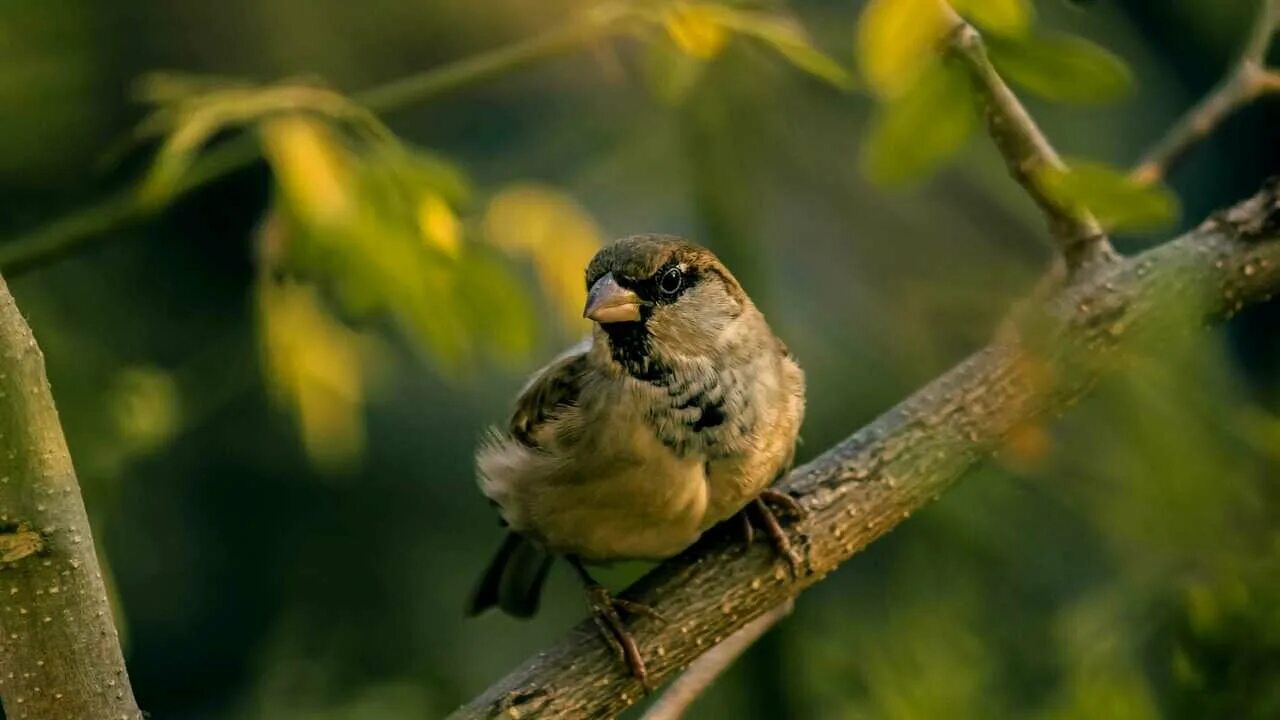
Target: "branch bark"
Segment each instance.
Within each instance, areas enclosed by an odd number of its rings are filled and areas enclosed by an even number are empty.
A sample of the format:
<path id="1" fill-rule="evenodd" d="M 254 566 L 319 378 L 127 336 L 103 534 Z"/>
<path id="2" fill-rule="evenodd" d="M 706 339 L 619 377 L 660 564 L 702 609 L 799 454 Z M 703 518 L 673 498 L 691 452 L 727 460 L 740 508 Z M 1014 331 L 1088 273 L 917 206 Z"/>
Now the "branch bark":
<path id="1" fill-rule="evenodd" d="M 126 671 L 81 495 L 45 373 L 43 357 L 4 280 L 0 278 L 0 563 L 0 598 L 0 697 L 9 720 L 66 718 L 116 720 L 141 720 Z"/>
<path id="2" fill-rule="evenodd" d="M 1070 208 L 1063 207 L 1042 191 L 1036 180 L 1037 174 L 1046 168 L 1065 169 L 1063 161 L 1017 97 L 992 65 L 981 37 L 977 30 L 944 5 L 955 25 L 947 39 L 947 49 L 964 63 L 984 100 L 984 113 L 989 133 L 1003 157 L 1011 175 L 1035 201 L 1047 219 L 1050 232 L 1056 243 L 1069 274 L 1094 262 L 1114 260 L 1118 257 L 1100 224 L 1091 214 L 1075 212 Z"/>
<path id="3" fill-rule="evenodd" d="M 1191 108 L 1139 162 L 1131 174 L 1134 179 L 1144 184 L 1161 181 L 1190 148 L 1210 134 L 1224 119 L 1263 94 L 1280 92 L 1280 73 L 1266 67 L 1266 55 L 1274 36 L 1280 28 L 1280 0 L 1259 0 L 1259 8 L 1243 52 L 1233 68 L 1212 91 Z"/>
<path id="4" fill-rule="evenodd" d="M 1280 290 L 1280 182 L 1270 182 L 1255 196 L 1207 220 L 1189 234 L 1128 260 L 1097 265 L 1021 320 L 1016 332 L 1007 332 L 865 428 L 792 473 L 781 485 L 810 511 L 798 528 L 811 572 L 795 581 L 770 551 L 758 545 L 745 548 L 725 533 L 712 533 L 686 552 L 664 563 L 623 593 L 623 597 L 651 605 L 671 621 L 667 626 L 639 617 L 630 626 L 649 664 L 650 678 L 659 681 L 678 671 L 747 624 L 800 593 L 934 498 L 981 460 L 997 450 L 1009 433 L 1067 408 L 1123 360 L 1127 348 L 1164 330 L 1186 330 L 1206 319 L 1221 319 Z M 539 653 L 450 717 L 454 720 L 485 718 L 601 718 L 615 715 L 639 699 L 642 688 L 622 670 L 586 620 L 555 645 Z M 1179 312 L 1191 303 L 1194 315 Z"/>
<path id="5" fill-rule="evenodd" d="M 789 600 L 751 621 L 707 652 L 695 659 L 683 673 L 665 690 L 663 694 L 645 713 L 641 720 L 680 720 L 695 700 L 756 641 L 793 611 L 794 603 Z"/>

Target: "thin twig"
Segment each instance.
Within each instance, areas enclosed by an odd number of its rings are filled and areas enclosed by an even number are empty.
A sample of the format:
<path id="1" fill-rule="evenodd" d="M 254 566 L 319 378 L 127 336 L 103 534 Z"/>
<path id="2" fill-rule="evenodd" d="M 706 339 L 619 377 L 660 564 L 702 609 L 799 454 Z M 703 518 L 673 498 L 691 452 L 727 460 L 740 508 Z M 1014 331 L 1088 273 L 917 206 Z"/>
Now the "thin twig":
<path id="1" fill-rule="evenodd" d="M 794 599 L 789 600 L 753 620 L 703 655 L 694 660 L 684 672 L 643 715 L 641 720 L 680 720 L 692 704 L 720 675 L 758 639 L 793 611 Z"/>
<path id="2" fill-rule="evenodd" d="M 561 56 L 623 30 L 630 16 L 622 5 L 606 4 L 595 8 L 576 21 L 568 22 L 533 37 L 399 79 L 354 95 L 352 99 L 373 111 L 383 113 L 434 98 L 545 60 Z M 141 201 L 135 189 L 130 187 L 72 212 L 19 236 L 0 242 L 0 270 L 11 278 L 25 271 L 48 263 L 116 230 L 149 217 L 157 210 L 152 204 Z M 252 165 L 261 155 L 253 134 L 243 133 L 203 153 L 174 189 L 172 197 L 176 198 Z"/>
<path id="3" fill-rule="evenodd" d="M 1058 246 L 1069 273 L 1097 261 L 1111 261 L 1118 258 L 1101 226 L 1091 214 L 1062 206 L 1043 192 L 1037 182 L 1037 175 L 1044 169 L 1065 169 L 1065 164 L 1027 111 L 993 66 L 979 32 L 947 8 L 955 23 L 947 42 L 947 48 L 964 62 L 983 97 L 988 131 L 1005 160 L 1011 174 L 1046 215 L 1050 231 Z"/>
<path id="4" fill-rule="evenodd" d="M 1191 108 L 1138 162 L 1130 176 L 1141 183 L 1154 183 L 1162 180 L 1191 147 L 1211 133 L 1230 115 L 1264 94 L 1280 92 L 1280 73 L 1266 67 L 1266 56 L 1274 36 L 1280 28 L 1280 0 L 1259 0 L 1259 8 L 1249 36 L 1241 55 L 1231 70 L 1212 91 Z"/>

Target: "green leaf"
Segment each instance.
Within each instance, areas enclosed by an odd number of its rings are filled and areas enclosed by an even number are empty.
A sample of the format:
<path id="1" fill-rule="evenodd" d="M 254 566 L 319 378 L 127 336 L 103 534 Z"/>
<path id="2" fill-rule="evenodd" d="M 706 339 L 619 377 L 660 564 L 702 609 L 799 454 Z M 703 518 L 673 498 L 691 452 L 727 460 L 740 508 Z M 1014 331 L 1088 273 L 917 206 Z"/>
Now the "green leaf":
<path id="1" fill-rule="evenodd" d="M 842 89 L 850 89 L 855 85 L 852 76 L 848 70 L 813 46 L 803 27 L 790 18 L 759 12 L 740 10 L 728 10 L 722 21 L 725 26 L 743 35 L 753 37 L 771 47 L 796 68 Z"/>
<path id="2" fill-rule="evenodd" d="M 975 113 L 970 84 L 962 69 L 948 63 L 939 63 L 930 68 L 906 93 L 882 106 L 874 119 L 862 152 L 862 168 L 873 181 L 885 185 L 903 185 L 927 175 L 963 147 L 975 128 Z"/>
<path id="3" fill-rule="evenodd" d="M 140 124 L 136 132 L 139 138 L 164 137 L 151 168 L 138 189 L 139 199 L 148 206 L 159 206 L 169 201 L 202 148 L 220 131 L 260 123 L 282 116 L 312 116 L 325 119 L 353 137 L 368 142 L 390 142 L 392 135 L 371 112 L 342 95 L 319 85 L 301 81 L 288 81 L 270 85 L 254 85 L 195 76 L 155 74 L 146 78 L 139 90 L 141 97 L 157 105 L 156 110 Z"/>
<path id="4" fill-rule="evenodd" d="M 936 61 L 938 44 L 946 31 L 947 23 L 939 0 L 869 0 L 860 15 L 856 29 L 855 50 L 859 68 L 873 91 L 883 97 L 892 97 L 907 91 L 927 68 Z"/>
<path id="5" fill-rule="evenodd" d="M 676 2 L 670 5 L 662 14 L 662 21 L 672 42 L 682 52 L 693 58 L 706 62 L 716 57 L 725 47 L 730 35 L 723 20 L 735 11 L 712 4 Z"/>
<path id="6" fill-rule="evenodd" d="M 1078 214 L 1089 210 L 1106 229 L 1137 231 L 1155 229 L 1172 223 L 1178 217 L 1179 205 L 1176 195 L 1164 185 L 1141 184 L 1118 169 L 1103 163 L 1084 161 L 1074 163 L 1066 170 L 1047 168 L 1037 174 L 1036 183 L 1050 199 Z"/>
<path id="7" fill-rule="evenodd" d="M 1114 101 L 1127 93 L 1132 84 L 1130 71 L 1122 59 L 1105 49 L 1081 37 L 1061 34 L 1054 34 L 1021 39 L 991 38 L 989 42 L 990 57 L 997 68 L 1007 79 L 1031 92 L 1053 101 L 1082 104 L 1098 104 Z"/>
<path id="8" fill-rule="evenodd" d="M 982 28 L 995 35 L 1020 37 L 1026 34 L 1030 27 L 1034 15 L 1034 11 L 1030 0 L 951 0 L 951 5 L 956 11 Z"/>

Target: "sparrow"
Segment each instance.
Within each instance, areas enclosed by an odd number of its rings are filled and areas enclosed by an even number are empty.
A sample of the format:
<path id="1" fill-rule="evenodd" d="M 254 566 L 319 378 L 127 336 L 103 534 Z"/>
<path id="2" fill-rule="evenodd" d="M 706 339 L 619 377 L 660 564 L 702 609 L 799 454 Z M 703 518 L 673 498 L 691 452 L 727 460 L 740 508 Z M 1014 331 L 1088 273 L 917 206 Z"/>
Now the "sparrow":
<path id="1" fill-rule="evenodd" d="M 587 299 L 583 315 L 594 322 L 591 335 L 535 373 L 520 393 L 506 429 L 492 429 L 478 449 L 476 460 L 479 489 L 494 503 L 509 531 L 468 601 L 470 616 L 495 606 L 515 617 L 533 616 L 553 556 L 564 556 L 583 582 L 591 612 L 605 640 L 647 689 L 645 664 L 619 613 L 661 618 L 646 606 L 614 597 L 588 573 L 585 565 L 628 559 L 661 560 L 681 552 L 711 527 L 740 514 L 749 543 L 753 530 L 745 510 L 753 510 L 774 544 L 798 576 L 801 562 L 771 506 L 799 516 L 800 507 L 791 496 L 767 488 L 792 466 L 804 405 L 804 372 L 732 274 L 709 250 L 674 235 L 635 235 L 602 247 L 586 268 Z"/>

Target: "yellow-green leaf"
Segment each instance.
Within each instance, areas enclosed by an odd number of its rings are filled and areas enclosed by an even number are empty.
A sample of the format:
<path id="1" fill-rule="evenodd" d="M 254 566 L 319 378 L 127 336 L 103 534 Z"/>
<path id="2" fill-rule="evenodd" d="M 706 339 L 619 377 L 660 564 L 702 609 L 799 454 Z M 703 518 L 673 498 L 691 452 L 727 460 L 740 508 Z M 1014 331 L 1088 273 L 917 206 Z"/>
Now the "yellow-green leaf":
<path id="1" fill-rule="evenodd" d="M 356 200 L 352 197 L 351 159 L 327 124 L 298 114 L 263 121 L 260 130 L 263 151 L 274 172 L 280 188 L 290 206 L 309 223 L 332 224 L 349 217 Z"/>
<path id="2" fill-rule="evenodd" d="M 1131 88 L 1131 75 L 1124 61 L 1109 51 L 1081 37 L 1061 34 L 1052 34 L 1018 39 L 992 38 L 989 42 L 990 57 L 997 68 L 1007 79 L 1031 92 L 1053 101 L 1083 104 L 1095 104 L 1113 101 L 1124 95 Z"/>
<path id="3" fill-rule="evenodd" d="M 729 10 L 722 21 L 724 25 L 745 36 L 754 37 L 772 48 L 796 68 L 842 89 L 850 89 L 854 84 L 850 72 L 814 46 L 803 27 L 792 18 L 763 12 L 743 10 Z"/>
<path id="4" fill-rule="evenodd" d="M 117 375 L 108 394 L 108 403 L 114 417 L 119 438 L 133 449 L 142 452 L 148 452 L 159 447 L 173 436 L 182 421 L 181 395 L 173 375 L 155 367 L 136 366 L 125 369 Z"/>
<path id="5" fill-rule="evenodd" d="M 936 61 L 937 47 L 947 28 L 947 20 L 940 0 L 869 0 L 858 20 L 855 50 L 860 70 L 873 91 L 882 96 L 891 97 L 906 91 L 929 65 Z"/>
<path id="6" fill-rule="evenodd" d="M 495 359 L 517 367 L 524 366 L 535 347 L 535 330 L 539 325 L 535 299 L 505 256 L 496 249 L 477 244 L 474 251 L 463 255 L 459 266 L 461 305 L 466 314 L 463 319 L 471 326 L 483 328 L 484 335 Z"/>
<path id="7" fill-rule="evenodd" d="M 709 60 L 719 54 L 729 39 L 730 34 L 721 21 L 725 12 L 717 6 L 704 4 L 674 3 L 662 14 L 663 23 L 671 39 L 680 50 L 690 56 L 702 60 Z"/>
<path id="8" fill-rule="evenodd" d="M 947 63 L 939 63 L 928 70 L 905 94 L 882 105 L 873 121 L 862 151 L 862 167 L 873 181 L 886 185 L 900 185 L 921 178 L 951 157 L 963 147 L 975 128 L 975 114 L 970 84 L 962 69 Z"/>
<path id="9" fill-rule="evenodd" d="M 179 188 L 187 171 L 204 145 L 219 132 L 226 129 L 265 121 L 282 116 L 312 116 L 328 120 L 331 124 L 367 141 L 391 142 L 391 134 L 372 113 L 336 92 L 307 83 L 291 82 L 260 86 L 159 75 L 150 77 L 141 90 L 144 97 L 159 104 L 155 112 L 143 121 L 135 131 L 139 137 L 165 136 L 153 165 L 138 190 L 140 201 L 155 206 L 168 201 Z"/>
<path id="10" fill-rule="evenodd" d="M 364 391 L 358 336 L 330 315 L 315 287 L 289 282 L 276 282 L 264 274 L 257 289 L 260 336 L 266 377 L 274 399 L 296 415 L 307 454 L 324 470 L 344 470 L 360 459 L 364 445 L 363 409 Z"/>
<path id="11" fill-rule="evenodd" d="M 484 233 L 489 242 L 514 256 L 528 258 L 532 263 L 543 291 L 560 315 L 563 328 L 579 333 L 584 327 L 581 313 L 586 291 L 583 280 L 583 269 L 601 245 L 601 233 L 593 218 L 569 195 L 553 188 L 534 184 L 517 184 L 502 190 L 490 202 L 483 219 Z"/>
<path id="12" fill-rule="evenodd" d="M 705 73 L 707 62 L 682 51 L 664 39 L 660 39 L 647 45 L 644 67 L 646 84 L 652 94 L 662 103 L 674 106 L 680 104 L 697 85 Z"/>
<path id="13" fill-rule="evenodd" d="M 461 223 L 451 207 L 439 194 L 429 191 L 424 193 L 418 204 L 417 213 L 418 226 L 425 243 L 456 259 L 459 255 L 461 244 Z"/>
<path id="14" fill-rule="evenodd" d="M 950 0 L 952 6 L 956 11 L 982 28 L 992 34 L 1006 36 L 1024 36 L 1030 27 L 1035 12 L 1030 0 Z"/>
<path id="15" fill-rule="evenodd" d="M 1167 225 L 1175 220 L 1179 212 L 1179 203 L 1173 192 L 1163 185 L 1142 184 L 1118 169 L 1102 163 L 1086 162 L 1073 163 L 1066 171 L 1047 168 L 1038 173 L 1035 181 L 1049 198 L 1076 213 L 1091 212 L 1105 228 L 1121 230 L 1148 230 Z"/>

